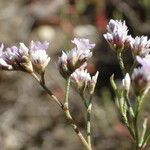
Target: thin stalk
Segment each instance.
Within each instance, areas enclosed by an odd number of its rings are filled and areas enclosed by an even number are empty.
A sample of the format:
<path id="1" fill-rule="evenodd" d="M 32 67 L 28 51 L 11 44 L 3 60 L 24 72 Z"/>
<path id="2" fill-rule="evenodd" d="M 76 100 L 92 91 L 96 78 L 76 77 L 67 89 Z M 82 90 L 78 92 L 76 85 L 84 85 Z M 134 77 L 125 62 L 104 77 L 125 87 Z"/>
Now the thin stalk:
<path id="1" fill-rule="evenodd" d="M 86 148 L 88 150 L 92 150 L 89 146 L 87 142 L 80 131 L 79 130 L 77 126 L 72 118 L 72 117 L 68 109 L 68 108 L 67 104 L 66 106 L 61 103 L 62 102 L 57 99 L 57 98 L 46 86 L 37 76 L 35 73 L 30 74 L 32 75 L 41 86 L 47 93 L 50 97 L 51 98 L 55 101 L 58 106 L 62 109 L 65 114 L 66 117 L 69 123 L 73 128 L 73 129 L 78 136 L 82 143 Z M 68 81 L 65 99 L 66 103 L 68 100 L 70 83 L 69 79 Z M 67 105 L 67 109 L 66 107 Z"/>
<path id="2" fill-rule="evenodd" d="M 126 72 L 124 64 L 122 57 L 122 56 L 121 52 L 118 52 L 117 54 L 117 58 L 119 62 L 120 67 L 123 75 L 127 74 L 126 73 Z"/>
<path id="3" fill-rule="evenodd" d="M 140 110 L 140 109 L 142 98 L 141 96 L 138 96 L 136 102 L 137 100 L 135 112 L 134 123 L 133 122 L 134 126 L 135 136 L 136 146 L 136 150 L 139 150 L 140 149 L 139 144 L 139 137 L 138 124 L 138 117 Z"/>
<path id="4" fill-rule="evenodd" d="M 70 76 L 67 80 L 66 89 L 65 97 L 64 106 L 64 112 L 66 117 L 72 126 L 77 135 L 79 136 L 83 144 L 87 150 L 92 150 L 90 146 L 85 139 L 82 134 L 78 129 L 75 123 L 74 124 L 74 120 L 73 120 L 69 110 L 68 102 L 69 98 L 69 94 L 70 84 Z"/>
<path id="5" fill-rule="evenodd" d="M 91 115 L 92 101 L 92 94 L 90 97 L 89 101 L 86 100 L 83 94 L 84 93 L 80 93 L 80 95 L 84 103 L 86 110 L 86 119 L 87 127 L 86 127 L 87 141 L 88 143 L 92 150 L 91 143 Z"/>
<path id="6" fill-rule="evenodd" d="M 49 90 L 43 82 L 43 81 L 40 80 L 35 73 L 33 73 L 31 74 L 42 87 L 47 93 L 56 103 L 58 105 L 63 109 L 63 103 L 62 105 L 61 101 L 59 101 L 55 95 Z"/>
<path id="7" fill-rule="evenodd" d="M 92 96 L 91 96 L 88 104 L 87 113 L 87 141 L 90 147 L 91 147 L 91 115 L 92 101 Z"/>

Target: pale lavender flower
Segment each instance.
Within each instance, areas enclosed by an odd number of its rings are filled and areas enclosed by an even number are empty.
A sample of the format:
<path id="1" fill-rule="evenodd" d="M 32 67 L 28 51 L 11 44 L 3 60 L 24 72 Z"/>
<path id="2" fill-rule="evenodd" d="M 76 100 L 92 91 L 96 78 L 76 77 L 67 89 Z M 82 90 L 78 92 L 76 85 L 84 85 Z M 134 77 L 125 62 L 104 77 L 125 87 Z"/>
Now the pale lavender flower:
<path id="1" fill-rule="evenodd" d="M 138 55 L 142 57 L 145 57 L 150 51 L 150 39 L 149 41 L 147 36 L 145 36 L 137 37 L 139 36 L 135 37 L 136 38 L 131 41 L 133 42 L 130 42 L 130 45 L 132 52 L 135 56 Z"/>
<path id="2" fill-rule="evenodd" d="M 142 66 L 145 71 L 149 71 L 150 73 L 150 55 L 146 55 L 146 57 L 142 58 L 138 56 L 136 58 L 137 60 Z"/>
<path id="3" fill-rule="evenodd" d="M 42 43 L 38 41 L 38 42 L 31 41 L 30 48 L 31 60 L 35 70 L 40 74 L 44 72 L 46 67 L 48 64 L 50 60 L 50 56 L 49 58 L 46 52 L 47 48 L 48 50 L 49 43 L 47 42 Z"/>
<path id="4" fill-rule="evenodd" d="M 107 27 L 107 31 L 108 31 L 105 35 L 104 33 L 104 37 L 109 44 L 116 50 L 118 51 L 122 51 L 125 48 L 129 47 L 129 44 L 132 39 L 133 38 L 129 35 L 128 34 L 128 29 L 124 20 L 123 22 L 121 21 L 111 19 L 108 24 Z"/>
<path id="5" fill-rule="evenodd" d="M 82 93 L 87 89 L 91 95 L 94 93 L 95 87 L 97 80 L 97 79 L 99 72 L 96 73 L 95 76 L 90 76 L 90 75 L 87 71 L 87 69 L 85 69 L 82 67 L 77 69 L 76 70 L 71 76 L 71 80 L 76 89 L 81 93 Z"/>
<path id="6" fill-rule="evenodd" d="M 43 42 L 38 41 L 34 42 L 35 41 L 31 41 L 30 46 L 30 50 L 33 51 L 43 50 L 44 51 L 48 49 L 49 45 L 50 44 L 46 41 L 42 43 Z"/>
<path id="7" fill-rule="evenodd" d="M 58 63 L 58 67 L 61 74 L 64 78 L 66 78 L 72 74 L 77 68 L 79 68 L 86 63 L 87 60 L 92 56 L 92 52 L 89 50 L 92 48 L 94 48 L 95 44 L 90 44 L 88 39 L 82 39 L 76 38 L 72 41 L 75 45 L 76 43 L 76 47 L 75 47 L 68 52 L 62 52 L 62 56 L 60 57 L 59 58 Z"/>
<path id="8" fill-rule="evenodd" d="M 90 75 L 87 71 L 86 69 L 79 69 L 81 68 L 77 69 L 76 70 L 71 76 L 71 80 L 75 87 L 80 93 L 84 92 L 88 85 L 89 80 L 91 79 Z"/>
<path id="9" fill-rule="evenodd" d="M 78 50 L 89 50 L 94 48 L 95 46 L 95 44 L 90 44 L 89 40 L 87 39 L 74 38 L 74 40 L 72 40 L 72 44 L 73 42 L 76 46 Z"/>
<path id="10" fill-rule="evenodd" d="M 147 70 L 144 69 L 146 68 L 140 67 L 139 68 L 135 68 L 133 71 L 131 78 L 132 78 L 133 87 L 137 95 L 142 94 L 147 94 L 145 93 L 149 90 L 150 84 L 150 72 Z"/>
<path id="11" fill-rule="evenodd" d="M 4 59 L 4 46 L 5 45 L 1 44 L 0 49 L 0 69 L 8 70 L 12 70 L 12 65 L 8 64 Z"/>

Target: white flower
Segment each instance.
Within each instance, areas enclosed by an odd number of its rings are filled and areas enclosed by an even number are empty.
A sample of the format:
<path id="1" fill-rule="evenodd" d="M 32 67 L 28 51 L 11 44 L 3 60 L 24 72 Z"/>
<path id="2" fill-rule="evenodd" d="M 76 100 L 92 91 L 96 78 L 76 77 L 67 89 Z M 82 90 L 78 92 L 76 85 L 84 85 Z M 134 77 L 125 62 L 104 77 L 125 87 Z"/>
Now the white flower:
<path id="1" fill-rule="evenodd" d="M 105 35 L 104 33 L 104 37 L 111 46 L 118 51 L 122 51 L 125 47 L 129 47 L 129 43 L 131 39 L 132 41 L 132 37 L 129 35 L 128 34 L 128 29 L 124 20 L 123 22 L 121 21 L 111 19 L 108 24 L 107 27 L 107 31 L 108 31 Z"/>
<path id="2" fill-rule="evenodd" d="M 88 39 L 86 39 L 74 38 L 74 40 L 72 40 L 72 44 L 73 42 L 76 46 L 78 50 L 86 51 L 87 50 L 93 49 L 95 46 L 95 44 L 90 44 Z"/>
<path id="3" fill-rule="evenodd" d="M 92 52 L 89 50 L 92 48 L 94 48 L 95 44 L 90 44 L 88 39 L 83 39 L 75 38 L 72 42 L 77 46 L 75 47 L 68 52 L 62 52 L 62 56 L 60 57 L 59 58 L 58 63 L 58 67 L 61 74 L 64 78 L 66 78 L 72 74 L 77 68 L 79 68 L 86 63 L 87 60 L 92 56 Z"/>
<path id="4" fill-rule="evenodd" d="M 88 85 L 89 80 L 91 79 L 90 75 L 87 71 L 87 70 L 82 68 L 81 70 L 80 68 L 78 69 L 71 75 L 71 79 L 72 83 L 74 83 L 75 88 L 79 90 L 78 91 L 82 93 L 83 92 L 84 92 Z"/>
<path id="5" fill-rule="evenodd" d="M 149 41 L 147 36 L 145 36 L 137 37 L 139 36 L 135 37 L 136 38 L 131 41 L 133 42 L 130 42 L 130 46 L 133 54 L 136 55 L 140 55 L 138 56 L 145 57 L 150 51 L 150 39 Z"/>
<path id="6" fill-rule="evenodd" d="M 49 58 L 48 55 L 47 56 L 46 51 L 40 50 L 36 51 L 33 51 L 31 54 L 32 59 L 32 63 L 38 73 L 40 73 L 44 72 L 44 71 L 50 60 L 50 56 Z"/>
<path id="7" fill-rule="evenodd" d="M 30 46 L 30 50 L 32 65 L 33 63 L 34 68 L 37 72 L 38 73 L 40 74 L 44 72 L 46 67 L 48 64 L 50 60 L 50 58 L 47 54 L 46 51 L 48 48 L 49 44 L 48 42 L 44 42 L 42 43 L 38 41 L 37 42 L 31 41 Z"/>
<path id="8" fill-rule="evenodd" d="M 76 70 L 71 76 L 71 80 L 74 85 L 79 92 L 82 93 L 87 89 L 91 95 L 94 93 L 96 82 L 97 84 L 97 78 L 99 73 L 97 70 L 97 74 L 96 72 L 95 76 L 90 76 L 90 75 L 87 71 L 87 70 L 82 67 L 78 69 L 76 69 Z"/>

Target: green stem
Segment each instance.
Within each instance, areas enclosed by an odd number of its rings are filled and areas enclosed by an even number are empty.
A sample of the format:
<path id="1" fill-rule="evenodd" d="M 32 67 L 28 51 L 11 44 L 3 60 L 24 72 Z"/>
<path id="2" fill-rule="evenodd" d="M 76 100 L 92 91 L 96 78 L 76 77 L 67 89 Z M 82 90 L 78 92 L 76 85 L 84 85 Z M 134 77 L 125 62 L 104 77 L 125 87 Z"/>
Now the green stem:
<path id="1" fill-rule="evenodd" d="M 126 72 L 124 64 L 122 57 L 122 56 L 121 52 L 118 52 L 117 54 L 117 58 L 119 62 L 120 67 L 123 75 L 127 74 L 126 73 Z"/>
<path id="2" fill-rule="evenodd" d="M 90 146 L 85 139 L 82 134 L 79 130 L 74 121 L 72 118 L 71 114 L 70 113 L 68 104 L 69 96 L 70 82 L 70 76 L 67 80 L 66 88 L 65 99 L 64 104 L 64 108 L 63 109 L 66 117 L 72 126 L 74 130 L 81 140 L 83 145 L 84 145 L 87 150 L 92 150 Z"/>
<path id="3" fill-rule="evenodd" d="M 135 114 L 134 121 L 133 125 L 134 124 L 135 137 L 136 145 L 136 150 L 139 150 L 140 149 L 139 144 L 139 137 L 138 124 L 138 117 L 140 110 L 142 99 L 142 97 L 141 96 L 137 96 L 136 103 L 137 101 L 136 105 Z"/>
<path id="4" fill-rule="evenodd" d="M 87 113 L 87 141 L 90 147 L 91 147 L 91 115 L 92 101 L 92 96 L 91 96 L 88 104 Z"/>

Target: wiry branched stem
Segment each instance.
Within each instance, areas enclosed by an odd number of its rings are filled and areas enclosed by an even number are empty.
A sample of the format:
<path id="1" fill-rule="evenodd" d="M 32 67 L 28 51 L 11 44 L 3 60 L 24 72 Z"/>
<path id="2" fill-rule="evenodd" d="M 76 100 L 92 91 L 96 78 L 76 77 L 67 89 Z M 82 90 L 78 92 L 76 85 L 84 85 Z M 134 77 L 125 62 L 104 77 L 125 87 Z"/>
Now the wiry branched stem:
<path id="1" fill-rule="evenodd" d="M 67 81 L 67 84 L 65 98 L 65 103 L 63 104 L 62 105 L 61 101 L 59 101 L 55 95 L 48 89 L 44 83 L 45 82 L 43 82 L 38 78 L 36 74 L 32 73 L 31 75 L 33 76 L 42 87 L 47 93 L 56 103 L 60 108 L 61 106 L 61 108 L 65 114 L 66 118 L 71 126 L 73 127 L 73 129 L 80 139 L 82 143 L 85 147 L 87 150 L 91 150 L 90 146 L 89 145 L 85 139 L 82 134 L 79 130 L 69 111 L 68 106 L 69 89 L 70 85 L 70 77 Z"/>

